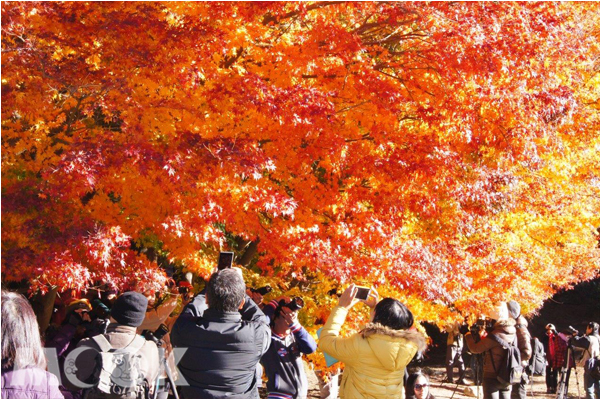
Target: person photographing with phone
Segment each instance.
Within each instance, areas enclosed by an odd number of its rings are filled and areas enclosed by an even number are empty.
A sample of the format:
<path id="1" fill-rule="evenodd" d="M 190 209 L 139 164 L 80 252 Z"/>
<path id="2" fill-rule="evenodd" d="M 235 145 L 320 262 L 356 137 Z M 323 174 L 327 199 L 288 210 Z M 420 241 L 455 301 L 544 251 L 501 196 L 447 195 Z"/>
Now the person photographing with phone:
<path id="1" fill-rule="evenodd" d="M 425 337 L 419 332 L 411 328 L 414 322 L 413 315 L 404 304 L 393 298 L 385 298 L 378 302 L 379 295 L 374 289 L 361 288 L 351 284 L 340 297 L 338 305 L 333 309 L 322 331 L 318 346 L 324 352 L 345 363 L 345 368 L 340 389 L 340 398 L 404 398 L 403 380 L 405 368 L 417 352 L 426 350 Z M 349 310 L 360 300 L 371 308 L 370 321 L 362 330 L 348 337 L 340 337 L 340 331 L 346 319 Z M 361 295 L 365 299 L 357 299 L 357 294 Z M 366 289 L 367 295 L 363 295 Z"/>
<path id="2" fill-rule="evenodd" d="M 223 263 L 220 256 L 218 267 L 208 281 L 205 292 L 199 294 L 185 308 L 173 326 L 171 340 L 174 346 L 187 349 L 178 365 L 180 372 L 190 385 L 181 387 L 181 392 L 185 398 L 259 398 L 258 381 L 256 371 L 259 360 L 268 349 L 271 335 L 267 318 L 255 303 L 246 294 L 246 288 L 241 270 L 236 267 L 231 267 L 231 257 Z"/>

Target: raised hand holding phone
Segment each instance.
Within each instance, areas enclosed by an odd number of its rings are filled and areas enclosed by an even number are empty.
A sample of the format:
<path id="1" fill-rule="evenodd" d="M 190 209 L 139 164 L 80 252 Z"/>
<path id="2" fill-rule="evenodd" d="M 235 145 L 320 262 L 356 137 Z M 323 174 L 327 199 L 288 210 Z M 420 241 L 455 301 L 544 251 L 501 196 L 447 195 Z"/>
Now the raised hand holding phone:
<path id="1" fill-rule="evenodd" d="M 349 309 L 356 304 L 359 300 L 355 298 L 356 294 L 358 291 L 358 289 L 355 284 L 351 284 L 344 292 L 344 293 L 340 296 L 338 304 L 339 307 L 343 307 Z"/>
<path id="2" fill-rule="evenodd" d="M 219 271 L 220 270 L 230 268 L 232 267 L 234 253 L 232 252 L 220 252 L 219 254 L 218 265 L 217 267 Z"/>
<path id="3" fill-rule="evenodd" d="M 370 294 L 371 290 L 370 288 L 361 286 L 356 286 L 357 290 L 355 297 L 355 298 L 359 300 L 366 301 L 368 298 Z"/>
<path id="4" fill-rule="evenodd" d="M 379 301 L 379 295 L 377 291 L 373 288 L 371 287 L 368 297 L 364 302 L 366 305 L 373 309 L 377 304 Z"/>

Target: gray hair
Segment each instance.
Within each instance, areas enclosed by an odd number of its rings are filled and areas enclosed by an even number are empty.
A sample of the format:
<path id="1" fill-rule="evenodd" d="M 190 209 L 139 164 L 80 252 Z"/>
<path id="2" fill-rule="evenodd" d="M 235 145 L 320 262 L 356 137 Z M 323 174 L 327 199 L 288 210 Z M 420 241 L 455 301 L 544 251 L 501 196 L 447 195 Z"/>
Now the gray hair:
<path id="1" fill-rule="evenodd" d="M 206 296 L 209 308 L 219 311 L 229 312 L 238 311 L 241 304 L 245 296 L 245 285 L 243 280 L 239 273 L 232 268 L 228 268 L 217 272 L 212 275 L 207 285 Z"/>
<path id="2" fill-rule="evenodd" d="M 1 323 L 2 343 L 2 369 L 12 369 L 16 370 L 31 367 L 37 367 L 45 370 L 47 363 L 41 341 L 38 322 L 31 306 L 24 296 L 16 293 L 5 291 L 1 291 L 1 315 L 2 319 Z"/>

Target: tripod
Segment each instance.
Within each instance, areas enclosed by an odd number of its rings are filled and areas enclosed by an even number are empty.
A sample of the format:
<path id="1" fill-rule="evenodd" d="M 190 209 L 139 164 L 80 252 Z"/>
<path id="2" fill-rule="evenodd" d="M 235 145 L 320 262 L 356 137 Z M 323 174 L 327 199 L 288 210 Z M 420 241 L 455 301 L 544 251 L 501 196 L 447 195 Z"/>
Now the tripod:
<path id="1" fill-rule="evenodd" d="M 533 387 L 534 387 L 534 375 L 533 368 L 528 367 L 526 370 L 526 373 L 529 380 L 530 388 L 530 392 L 531 398 L 535 398 Z"/>
<path id="2" fill-rule="evenodd" d="M 475 355 L 474 364 L 474 378 L 475 384 L 477 388 L 477 397 L 479 400 L 480 396 L 480 389 L 482 384 L 483 378 L 483 361 L 482 359 L 483 355 L 481 354 L 477 354 Z"/>
<path id="3" fill-rule="evenodd" d="M 165 391 L 168 397 L 168 388 L 167 384 L 170 386 L 176 399 L 179 399 L 174 380 L 166 357 L 164 348 L 162 346 L 163 341 L 159 340 L 159 344 L 158 342 L 161 361 L 161 365 L 164 369 L 166 373 L 167 377 L 167 382 L 164 386 Z M 158 394 L 160 390 L 161 384 L 160 386 L 161 377 L 159 373 L 154 383 L 154 389 L 153 398 L 156 399 L 158 398 Z"/>
<path id="4" fill-rule="evenodd" d="M 483 363 L 482 359 L 483 355 L 481 354 L 471 354 L 472 362 L 471 364 L 474 376 L 474 382 L 477 388 L 477 398 L 480 399 L 480 390 L 482 382 L 483 372 Z M 450 399 L 453 399 L 460 383 L 457 383 L 453 391 L 452 395 Z M 464 376 L 464 371 L 463 374 Z"/>
<path id="5" fill-rule="evenodd" d="M 568 385 L 568 380 L 570 376 L 570 365 L 572 364 L 575 371 L 577 390 L 578 394 L 578 398 L 581 399 L 579 383 L 578 371 L 576 367 L 571 340 L 569 340 L 567 348 L 567 356 L 563 365 L 560 371 L 560 375 L 557 392 L 557 399 L 562 399 L 568 397 L 567 389 Z"/>

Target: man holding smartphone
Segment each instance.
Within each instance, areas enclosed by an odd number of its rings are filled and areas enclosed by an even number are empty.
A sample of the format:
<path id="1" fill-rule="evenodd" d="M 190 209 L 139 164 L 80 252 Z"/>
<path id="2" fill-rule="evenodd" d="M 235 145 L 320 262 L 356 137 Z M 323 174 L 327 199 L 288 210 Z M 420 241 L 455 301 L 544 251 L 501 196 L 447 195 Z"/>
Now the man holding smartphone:
<path id="1" fill-rule="evenodd" d="M 207 284 L 206 293 L 197 295 L 192 302 L 188 304 L 174 325 L 171 336 L 171 341 L 175 346 L 188 349 L 177 366 L 190 386 L 180 388 L 184 398 L 259 398 L 256 373 L 257 364 L 270 345 L 270 337 L 269 320 L 258 307 L 245 293 L 245 285 L 240 268 L 224 268 L 214 273 Z"/>

